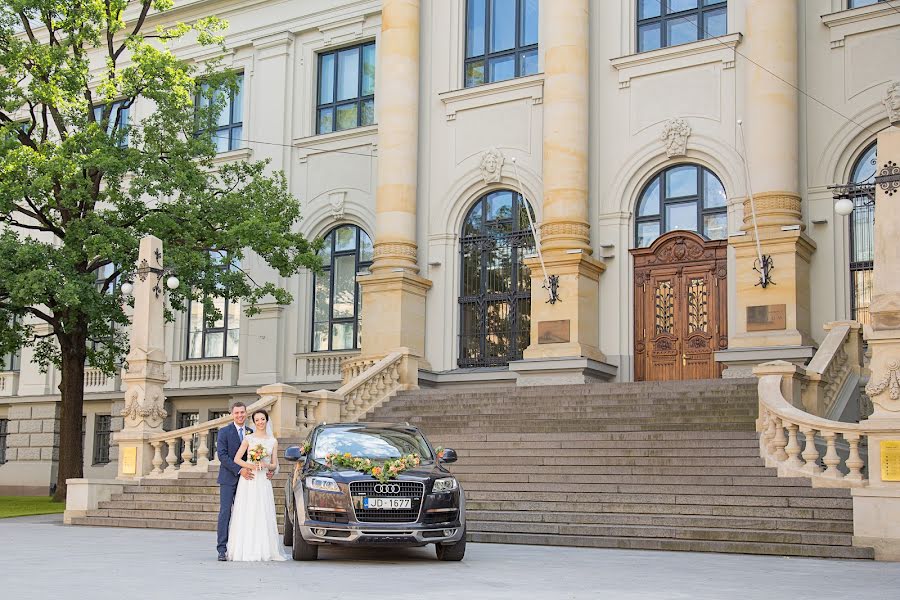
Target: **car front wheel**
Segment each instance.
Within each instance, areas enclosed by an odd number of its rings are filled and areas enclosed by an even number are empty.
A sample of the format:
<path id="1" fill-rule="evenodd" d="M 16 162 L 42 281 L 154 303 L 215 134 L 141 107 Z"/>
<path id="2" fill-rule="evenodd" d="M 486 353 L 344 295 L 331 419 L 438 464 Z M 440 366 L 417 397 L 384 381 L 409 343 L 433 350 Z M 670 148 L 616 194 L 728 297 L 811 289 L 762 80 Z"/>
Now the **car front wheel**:
<path id="1" fill-rule="evenodd" d="M 463 536 L 458 542 L 446 545 L 438 544 L 435 545 L 437 559 L 443 561 L 460 561 L 464 558 L 466 547 L 465 531 L 463 531 Z"/>
<path id="2" fill-rule="evenodd" d="M 305 541 L 302 536 L 299 524 L 299 519 L 293 519 L 292 536 L 293 545 L 292 548 L 292 556 L 295 561 L 312 561 L 317 559 L 318 555 L 318 546 Z"/>

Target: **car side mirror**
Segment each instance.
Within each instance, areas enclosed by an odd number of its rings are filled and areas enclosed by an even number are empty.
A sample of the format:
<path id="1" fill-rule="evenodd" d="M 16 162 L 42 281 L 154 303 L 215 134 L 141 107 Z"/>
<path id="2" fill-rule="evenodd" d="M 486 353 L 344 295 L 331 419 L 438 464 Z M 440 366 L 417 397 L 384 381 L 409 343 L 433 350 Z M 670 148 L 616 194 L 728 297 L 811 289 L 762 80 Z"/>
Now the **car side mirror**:
<path id="1" fill-rule="evenodd" d="M 306 457 L 300 446 L 290 446 L 285 450 L 284 457 L 287 461 L 296 462 Z"/>
<path id="2" fill-rule="evenodd" d="M 452 449 L 446 448 L 439 454 L 439 462 L 446 463 L 452 463 L 456 462 L 458 458 L 456 452 Z"/>

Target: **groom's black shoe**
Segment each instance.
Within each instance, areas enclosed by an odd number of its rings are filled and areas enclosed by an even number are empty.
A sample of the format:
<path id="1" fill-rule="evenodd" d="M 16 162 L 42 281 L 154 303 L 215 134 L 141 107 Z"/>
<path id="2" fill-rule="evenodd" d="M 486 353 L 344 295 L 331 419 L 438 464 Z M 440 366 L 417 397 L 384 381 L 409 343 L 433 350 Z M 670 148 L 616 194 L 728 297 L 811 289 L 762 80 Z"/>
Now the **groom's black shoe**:
<path id="1" fill-rule="evenodd" d="M 218 556 L 218 561 L 227 561 L 227 558 L 225 553 L 220 553 Z"/>

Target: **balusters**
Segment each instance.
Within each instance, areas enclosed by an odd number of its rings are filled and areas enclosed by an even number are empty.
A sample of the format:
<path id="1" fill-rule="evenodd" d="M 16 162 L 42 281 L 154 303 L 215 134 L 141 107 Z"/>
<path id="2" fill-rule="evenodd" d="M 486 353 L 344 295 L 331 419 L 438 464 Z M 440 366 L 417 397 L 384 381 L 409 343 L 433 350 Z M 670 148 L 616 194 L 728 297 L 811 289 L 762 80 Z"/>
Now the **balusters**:
<path id="1" fill-rule="evenodd" d="M 208 435 L 208 431 L 203 431 L 198 434 L 199 440 L 198 439 L 197 461 L 196 463 L 198 467 L 206 468 L 209 464 L 209 460 Z"/>
<path id="2" fill-rule="evenodd" d="M 823 470 L 818 464 L 819 453 L 815 443 L 815 430 L 808 426 L 802 426 L 800 429 L 805 438 L 805 446 L 802 455 L 804 461 L 803 470 L 811 474 L 817 474 Z"/>
<path id="3" fill-rule="evenodd" d="M 157 441 L 151 443 L 154 453 L 152 460 L 153 470 L 152 468 L 151 474 L 156 475 L 162 474 L 161 466 L 163 462 L 161 451 L 161 442 Z"/>
<path id="4" fill-rule="evenodd" d="M 799 457 L 801 449 L 797 437 L 798 425 L 791 423 L 787 423 L 788 435 L 788 442 L 785 448 L 785 450 L 787 457 L 786 464 L 791 467 L 795 468 L 799 468 L 803 466 L 803 464 Z"/>
<path id="5" fill-rule="evenodd" d="M 780 462 L 787 460 L 787 453 L 784 451 L 787 444 L 787 440 L 784 433 L 783 422 L 779 417 L 775 417 L 775 434 L 772 442 L 773 446 L 774 458 Z"/>
<path id="6" fill-rule="evenodd" d="M 775 447 L 774 443 L 776 434 L 777 418 L 774 414 L 769 414 L 768 427 L 766 436 L 767 440 L 766 451 L 767 455 L 772 456 L 775 451 Z"/>
<path id="7" fill-rule="evenodd" d="M 174 473 L 176 470 L 176 463 L 177 457 L 176 450 L 178 438 L 173 438 L 165 441 L 168 447 L 168 452 L 166 458 L 167 465 L 164 473 Z"/>
<path id="8" fill-rule="evenodd" d="M 182 436 L 183 447 L 183 451 L 181 455 L 182 459 L 182 468 L 189 467 L 193 458 L 192 445 L 192 436 L 193 435 L 190 434 Z"/>
<path id="9" fill-rule="evenodd" d="M 850 447 L 849 455 L 846 464 L 849 471 L 844 478 L 850 481 L 863 481 L 863 476 L 861 470 L 864 465 L 859 453 L 859 447 L 860 435 L 857 433 L 844 432 L 843 437 L 848 443 Z"/>
<path id="10" fill-rule="evenodd" d="M 823 461 L 826 466 L 823 476 L 830 478 L 837 479 L 841 478 L 841 474 L 837 467 L 840 462 L 840 458 L 837 454 L 835 444 L 836 432 L 832 431 L 822 431 L 822 437 L 826 440 L 827 448 Z"/>

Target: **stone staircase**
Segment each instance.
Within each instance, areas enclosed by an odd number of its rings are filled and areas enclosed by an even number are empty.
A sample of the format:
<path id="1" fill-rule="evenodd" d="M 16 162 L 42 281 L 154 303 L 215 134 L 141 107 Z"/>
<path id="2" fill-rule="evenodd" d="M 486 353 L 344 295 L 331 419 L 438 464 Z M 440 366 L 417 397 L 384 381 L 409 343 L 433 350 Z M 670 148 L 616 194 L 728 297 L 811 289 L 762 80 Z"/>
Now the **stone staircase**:
<path id="1" fill-rule="evenodd" d="M 90 511 L 83 517 L 73 517 L 72 525 L 82 525 L 215 531 L 219 507 L 219 488 L 216 482 L 219 467 L 211 465 L 209 472 L 179 472 L 176 479 L 145 479 L 139 483 L 126 485 L 121 494 L 114 494 L 111 499 L 100 503 L 98 509 Z M 284 501 L 284 488 L 291 469 L 282 465 L 281 472 L 275 475 L 272 480 L 279 528 L 279 533 L 283 532 Z M 299 440 L 279 440 L 279 446 L 283 448 L 290 444 L 298 444 Z"/>
<path id="2" fill-rule="evenodd" d="M 761 460 L 754 422 L 758 414 L 756 380 L 712 380 L 708 381 L 629 383 L 459 391 L 421 390 L 401 393 L 366 416 L 367 421 L 407 422 L 419 426 L 434 444 L 456 449 L 460 460 L 450 467 L 466 491 L 469 537 L 470 541 L 616 548 L 726 552 L 837 558 L 874 558 L 872 549 L 852 546 L 852 501 L 847 489 L 812 488 L 806 478 L 781 478 Z"/>

